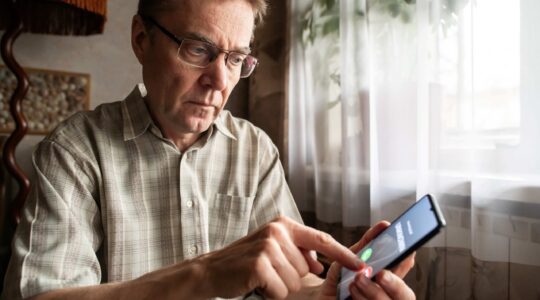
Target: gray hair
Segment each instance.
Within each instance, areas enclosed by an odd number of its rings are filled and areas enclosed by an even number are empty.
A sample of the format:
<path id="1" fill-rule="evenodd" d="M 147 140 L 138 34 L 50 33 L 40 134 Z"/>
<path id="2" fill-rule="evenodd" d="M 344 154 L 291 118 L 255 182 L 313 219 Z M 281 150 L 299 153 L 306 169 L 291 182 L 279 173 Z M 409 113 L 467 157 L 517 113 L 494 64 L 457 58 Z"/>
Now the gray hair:
<path id="1" fill-rule="evenodd" d="M 183 1 L 181 0 L 139 0 L 137 14 L 144 16 L 152 16 L 159 12 L 175 8 L 179 4 Z M 249 2 L 253 10 L 255 18 L 255 25 L 262 23 L 264 17 L 267 11 L 268 5 L 266 0 L 245 0 Z"/>

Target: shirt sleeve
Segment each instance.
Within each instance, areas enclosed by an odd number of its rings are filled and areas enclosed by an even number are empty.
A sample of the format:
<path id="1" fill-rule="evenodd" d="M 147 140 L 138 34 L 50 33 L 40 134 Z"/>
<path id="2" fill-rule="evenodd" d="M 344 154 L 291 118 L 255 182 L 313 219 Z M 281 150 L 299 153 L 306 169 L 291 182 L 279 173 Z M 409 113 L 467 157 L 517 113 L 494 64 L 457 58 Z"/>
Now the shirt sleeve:
<path id="1" fill-rule="evenodd" d="M 87 164 L 77 160 L 74 155 L 53 141 L 43 140 L 32 158 L 36 174 L 31 193 L 24 206 L 20 223 L 17 227 L 12 246 L 12 253 L 5 280 L 3 299 L 22 299 L 51 290 L 68 287 L 99 284 L 101 280 L 101 266 L 96 254 L 102 242 L 103 234 L 99 208 L 96 199 L 96 175 Z"/>
<path id="2" fill-rule="evenodd" d="M 295 202 L 286 181 L 283 168 L 279 158 L 279 153 L 277 148 L 266 134 L 262 133 L 258 143 L 262 150 L 259 159 L 259 182 L 257 192 L 253 204 L 252 214 L 251 214 L 249 231 L 253 231 L 262 225 L 267 223 L 279 216 L 286 216 L 300 223 L 303 223 Z"/>

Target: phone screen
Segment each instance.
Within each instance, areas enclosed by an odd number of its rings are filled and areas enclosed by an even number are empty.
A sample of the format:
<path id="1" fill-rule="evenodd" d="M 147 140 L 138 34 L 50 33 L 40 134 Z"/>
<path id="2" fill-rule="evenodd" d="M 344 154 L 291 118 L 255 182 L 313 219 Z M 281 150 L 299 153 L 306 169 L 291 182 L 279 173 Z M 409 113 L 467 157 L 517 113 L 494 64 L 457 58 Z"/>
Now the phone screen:
<path id="1" fill-rule="evenodd" d="M 361 260 L 365 262 L 367 266 L 362 272 L 370 279 L 383 269 L 392 267 L 423 244 L 440 230 L 441 227 L 445 226 L 445 222 L 433 198 L 429 195 L 425 195 L 399 217 L 386 229 L 357 253 Z M 341 280 L 338 286 L 338 299 L 343 300 L 348 299 L 350 295 L 349 290 L 349 285 L 356 275 L 356 271 L 352 271 L 346 268 L 342 268 L 341 273 Z"/>

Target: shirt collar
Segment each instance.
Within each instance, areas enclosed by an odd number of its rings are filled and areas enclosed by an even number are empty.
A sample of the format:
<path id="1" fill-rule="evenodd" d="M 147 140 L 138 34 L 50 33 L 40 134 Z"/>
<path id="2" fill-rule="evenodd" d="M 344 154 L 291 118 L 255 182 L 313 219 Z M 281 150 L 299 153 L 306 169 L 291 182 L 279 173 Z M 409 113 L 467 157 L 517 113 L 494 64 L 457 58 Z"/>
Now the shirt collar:
<path id="1" fill-rule="evenodd" d="M 144 84 L 138 84 L 122 103 L 123 131 L 125 141 L 133 139 L 144 133 L 153 122 L 143 98 L 146 96 L 146 89 Z"/>
<path id="2" fill-rule="evenodd" d="M 215 119 L 214 125 L 218 130 L 220 132 L 224 135 L 234 140 L 237 140 L 236 136 L 231 132 L 227 126 L 226 118 L 226 114 L 231 114 L 227 111 L 222 111 L 216 120 Z"/>

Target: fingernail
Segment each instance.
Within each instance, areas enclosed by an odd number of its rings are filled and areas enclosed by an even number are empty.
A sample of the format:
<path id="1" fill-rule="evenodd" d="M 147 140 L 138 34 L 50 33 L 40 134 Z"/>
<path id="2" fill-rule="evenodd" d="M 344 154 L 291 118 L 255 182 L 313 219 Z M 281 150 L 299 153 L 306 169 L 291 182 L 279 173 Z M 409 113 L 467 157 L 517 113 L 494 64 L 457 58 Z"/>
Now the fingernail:
<path id="1" fill-rule="evenodd" d="M 317 253 L 315 251 L 311 250 L 310 249 L 309 254 L 311 257 L 312 258 L 315 260 L 317 260 Z"/>
<path id="2" fill-rule="evenodd" d="M 356 271 L 359 271 L 367 267 L 367 264 L 363 261 L 359 259 L 357 259 L 356 262 Z"/>

